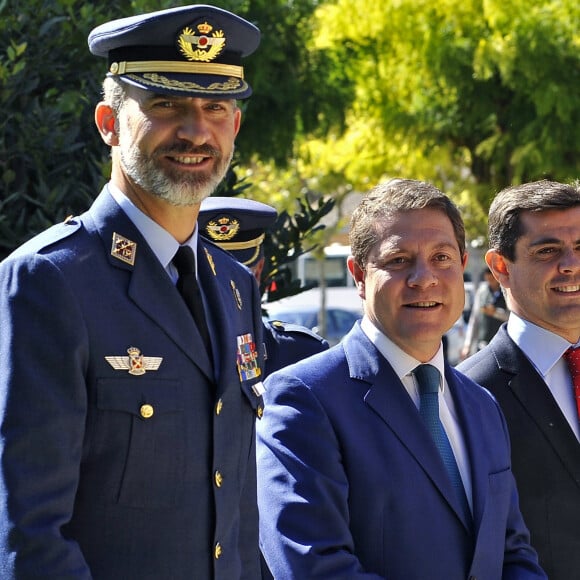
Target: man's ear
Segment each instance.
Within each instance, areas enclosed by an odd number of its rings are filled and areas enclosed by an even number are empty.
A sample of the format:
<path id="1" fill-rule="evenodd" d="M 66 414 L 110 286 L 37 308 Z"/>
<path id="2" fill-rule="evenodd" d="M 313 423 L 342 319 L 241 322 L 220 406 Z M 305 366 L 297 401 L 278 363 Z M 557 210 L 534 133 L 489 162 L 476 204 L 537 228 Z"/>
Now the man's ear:
<path id="1" fill-rule="evenodd" d="M 365 298 L 365 270 L 359 266 L 352 255 L 347 258 L 347 266 L 350 273 L 355 283 L 356 289 L 357 287 L 359 297 L 363 299 Z"/>
<path id="2" fill-rule="evenodd" d="M 510 286 L 509 279 L 509 260 L 492 248 L 486 252 L 485 259 L 486 263 L 496 279 L 503 287 L 507 288 Z"/>
<path id="3" fill-rule="evenodd" d="M 104 142 L 111 147 L 119 144 L 117 132 L 116 116 L 112 108 L 103 102 L 100 102 L 95 109 L 95 122 L 98 130 Z"/>

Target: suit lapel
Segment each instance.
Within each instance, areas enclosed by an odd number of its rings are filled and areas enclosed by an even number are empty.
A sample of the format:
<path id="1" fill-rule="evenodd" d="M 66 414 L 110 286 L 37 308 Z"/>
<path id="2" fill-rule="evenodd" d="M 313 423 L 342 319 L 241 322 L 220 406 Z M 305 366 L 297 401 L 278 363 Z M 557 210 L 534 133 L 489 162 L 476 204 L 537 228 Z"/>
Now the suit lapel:
<path id="1" fill-rule="evenodd" d="M 362 331 L 358 322 L 343 342 L 349 364 L 351 378 L 366 380 L 371 385 L 365 396 L 365 402 L 373 411 L 379 415 L 388 427 L 420 465 L 426 474 L 463 523 L 469 530 L 469 523 L 463 520 L 461 507 L 438 451 L 427 429 L 421 421 L 417 408 L 391 366 L 377 350 Z"/>
<path id="2" fill-rule="evenodd" d="M 128 296 L 140 310 L 168 336 L 207 377 L 213 380 L 213 369 L 198 331 L 187 308 L 163 267 L 159 262 L 138 230 L 104 188 L 87 215 L 92 221 L 101 239 L 111 267 L 127 271 L 130 277 L 127 289 Z M 120 259 L 112 250 L 113 234 L 119 235 L 134 244 L 133 263 Z"/>
<path id="3" fill-rule="evenodd" d="M 232 338 L 232 321 L 228 319 L 228 314 L 232 314 L 233 302 L 233 295 L 230 285 L 230 281 L 220 277 L 220 265 L 219 258 L 206 250 L 204 243 L 200 240 L 198 244 L 198 273 L 211 317 L 212 343 L 216 359 L 216 378 L 218 385 L 225 383 L 220 380 L 220 374 L 235 366 L 236 354 L 233 350 L 235 342 Z M 218 258 L 218 264 L 214 263 L 214 258 Z M 231 366 L 228 362 L 232 361 Z"/>
<path id="4" fill-rule="evenodd" d="M 561 459 L 563 465 L 580 487 L 580 445 L 568 423 L 544 381 L 527 358 L 502 328 L 501 333 L 490 345 L 493 350 L 499 369 L 510 374 L 508 385 L 531 419 L 535 423 L 555 452 Z"/>

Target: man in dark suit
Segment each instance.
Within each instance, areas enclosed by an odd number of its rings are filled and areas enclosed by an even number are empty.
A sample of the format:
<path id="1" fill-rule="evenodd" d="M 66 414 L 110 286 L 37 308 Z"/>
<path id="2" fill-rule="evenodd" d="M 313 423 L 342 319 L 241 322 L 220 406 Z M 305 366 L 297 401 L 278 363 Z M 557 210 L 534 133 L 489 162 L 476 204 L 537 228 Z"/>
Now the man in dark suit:
<path id="1" fill-rule="evenodd" d="M 230 161 L 241 115 L 235 99 L 250 96 L 240 60 L 259 44 L 258 28 L 222 9 L 199 5 L 183 7 L 115 21 L 96 28 L 88 37 L 91 51 L 110 60 L 103 101 L 96 106 L 95 121 L 103 139 L 112 149 L 112 177 L 87 213 L 45 231 L 16 251 L 0 265 L 0 457 L 0 576 L 3 580 L 43 578 L 122 580 L 256 579 L 259 575 L 255 465 L 255 420 L 262 410 L 261 325 L 259 290 L 252 275 L 224 251 L 198 235 L 196 224 L 200 203 L 223 177 Z"/>
<path id="2" fill-rule="evenodd" d="M 510 313 L 509 318 L 488 346 L 465 361 L 459 368 L 474 380 L 488 388 L 496 397 L 506 417 L 511 440 L 513 469 L 519 490 L 522 511 L 541 564 L 551 580 L 568 580 L 580 578 L 580 430 L 579 422 L 580 390 L 574 394 L 574 384 L 567 362 L 569 348 L 578 346 L 580 335 L 580 183 L 570 185 L 543 180 L 508 188 L 498 193 L 489 210 L 489 245 L 485 260 L 504 290 Z"/>
<path id="3" fill-rule="evenodd" d="M 253 200 L 236 197 L 211 196 L 202 202 L 198 220 L 201 234 L 207 237 L 223 249 L 228 251 L 241 263 L 248 267 L 253 273 L 258 283 L 261 284 L 266 259 L 263 243 L 267 232 L 274 224 L 278 214 L 272 206 Z M 269 320 L 264 322 L 263 334 L 265 350 L 265 376 L 288 365 L 328 349 L 329 345 L 327 341 L 310 329 L 300 325 L 277 320 Z"/>
<path id="4" fill-rule="evenodd" d="M 442 336 L 460 316 L 464 302 L 463 272 L 466 263 L 464 226 L 457 208 L 433 185 L 411 180 L 393 180 L 370 191 L 353 214 L 350 235 L 352 254 L 347 261 L 364 305 L 364 316 L 339 345 L 267 377 L 264 416 L 258 427 L 258 495 L 261 547 L 275 579 L 364 579 L 446 580 L 463 578 L 496 579 L 545 579 L 519 510 L 517 492 L 511 470 L 507 429 L 501 410 L 490 394 L 444 362 Z"/>

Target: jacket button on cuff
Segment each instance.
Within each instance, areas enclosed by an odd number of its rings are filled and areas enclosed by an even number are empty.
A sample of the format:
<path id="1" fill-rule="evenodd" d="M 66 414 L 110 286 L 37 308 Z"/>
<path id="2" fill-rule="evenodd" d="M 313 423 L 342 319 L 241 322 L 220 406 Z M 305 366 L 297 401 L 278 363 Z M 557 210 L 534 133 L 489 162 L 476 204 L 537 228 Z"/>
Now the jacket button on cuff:
<path id="1" fill-rule="evenodd" d="M 216 415 L 220 415 L 221 412 L 223 407 L 223 402 L 221 398 L 217 401 L 216 405 L 215 410 Z"/>

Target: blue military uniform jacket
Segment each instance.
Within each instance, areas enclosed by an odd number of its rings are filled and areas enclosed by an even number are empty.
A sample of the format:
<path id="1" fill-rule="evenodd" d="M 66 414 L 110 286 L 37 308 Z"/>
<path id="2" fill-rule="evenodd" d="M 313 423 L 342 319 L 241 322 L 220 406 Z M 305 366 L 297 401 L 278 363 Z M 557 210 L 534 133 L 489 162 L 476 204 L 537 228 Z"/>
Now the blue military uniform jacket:
<path id="1" fill-rule="evenodd" d="M 116 580 L 171 580 L 257 578 L 259 574 L 255 488 L 255 418 L 261 414 L 261 398 L 254 392 L 261 379 L 253 364 L 262 358 L 262 327 L 258 289 L 252 276 L 226 253 L 200 237 L 198 252 L 198 274 L 210 302 L 214 351 L 219 352 L 220 367 L 213 368 L 187 308 L 167 274 L 137 230 L 105 189 L 87 213 L 37 236 L 0 264 L 0 408 L 2 415 L 0 447 L 0 577 L 4 579 L 60 578 Z"/>
<path id="2" fill-rule="evenodd" d="M 273 372 L 329 348 L 328 342 L 322 337 L 306 327 L 299 325 L 276 320 L 264 322 L 265 361 L 265 377 Z"/>

